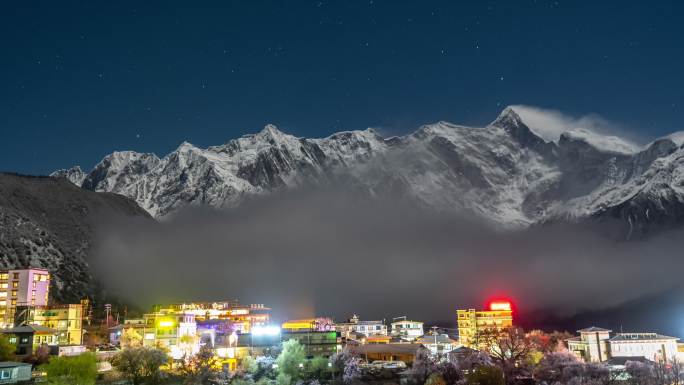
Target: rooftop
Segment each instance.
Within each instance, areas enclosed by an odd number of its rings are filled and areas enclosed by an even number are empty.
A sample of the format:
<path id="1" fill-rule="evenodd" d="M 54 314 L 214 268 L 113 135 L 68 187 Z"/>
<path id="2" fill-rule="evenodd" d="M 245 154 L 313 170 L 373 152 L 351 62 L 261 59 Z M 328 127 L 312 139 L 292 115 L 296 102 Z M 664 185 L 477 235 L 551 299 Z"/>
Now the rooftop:
<path id="1" fill-rule="evenodd" d="M 586 333 L 605 332 L 612 332 L 612 330 L 602 328 L 594 326 L 591 326 L 591 327 L 583 329 L 576 331 L 579 333 Z"/>
<path id="2" fill-rule="evenodd" d="M 2 361 L 4 362 L 0 362 L 0 368 L 7 368 L 25 366 L 31 366 L 31 364 L 27 363 L 20 362 L 6 361 Z"/>
<path id="3" fill-rule="evenodd" d="M 42 326 L 38 325 L 24 325 L 5 329 L 1 329 L 0 332 L 2 334 L 29 333 L 42 334 L 53 334 L 57 332 L 56 330 Z"/>
<path id="4" fill-rule="evenodd" d="M 353 351 L 359 354 L 386 353 L 395 354 L 415 354 L 418 349 L 423 346 L 420 344 L 398 343 L 389 343 L 387 344 L 369 344 L 358 346 L 353 348 Z"/>
<path id="5" fill-rule="evenodd" d="M 619 333 L 610 339 L 612 341 L 640 341 L 663 340 L 678 340 L 678 338 L 676 337 L 667 336 L 655 333 Z"/>

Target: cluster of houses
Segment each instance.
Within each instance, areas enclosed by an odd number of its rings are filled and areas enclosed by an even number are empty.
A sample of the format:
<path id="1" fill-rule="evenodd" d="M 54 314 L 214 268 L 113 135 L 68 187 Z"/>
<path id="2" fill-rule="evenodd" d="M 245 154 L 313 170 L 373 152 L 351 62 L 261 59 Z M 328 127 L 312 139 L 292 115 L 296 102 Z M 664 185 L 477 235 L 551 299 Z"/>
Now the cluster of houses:
<path id="1" fill-rule="evenodd" d="M 188 303 L 158 306 L 140 318 L 129 318 L 108 328 L 110 347 L 117 349 L 135 345 L 162 348 L 174 359 L 181 360 L 198 352 L 201 346 L 210 346 L 227 370 L 236 370 L 245 357 L 265 355 L 284 341 L 294 339 L 301 343 L 309 357 L 328 357 L 346 347 L 357 353 L 369 363 L 381 363 L 395 368 L 410 365 L 421 347 L 427 348 L 433 356 L 445 357 L 449 354 L 459 354 L 481 348 L 478 338 L 483 332 L 504 329 L 513 325 L 513 312 L 509 302 L 495 300 L 485 310 L 465 309 L 456 311 L 457 333 L 439 333 L 438 330 L 456 330 L 437 327 L 426 333 L 423 322 L 400 317 L 390 320 L 362 320 L 356 315 L 341 323 L 326 317 L 292 320 L 275 324 L 271 318 L 270 309 L 262 304 L 242 305 L 235 301 L 208 303 Z M 54 305 L 49 303 L 50 273 L 43 269 L 0 271 L 0 334 L 5 334 L 17 348 L 17 358 L 29 357 L 42 346 L 54 355 L 76 355 L 93 348 L 84 346 L 84 335 L 91 321 L 89 301 L 85 300 L 78 304 Z M 580 335 L 567 340 L 568 350 L 587 362 L 599 362 L 618 367 L 628 360 L 667 361 L 678 359 L 683 349 L 676 338 L 653 333 L 615 333 L 607 329 L 591 327 L 577 331 Z M 30 365 L 14 362 L 0 362 L 0 382 L 11 383 L 30 375 Z"/>

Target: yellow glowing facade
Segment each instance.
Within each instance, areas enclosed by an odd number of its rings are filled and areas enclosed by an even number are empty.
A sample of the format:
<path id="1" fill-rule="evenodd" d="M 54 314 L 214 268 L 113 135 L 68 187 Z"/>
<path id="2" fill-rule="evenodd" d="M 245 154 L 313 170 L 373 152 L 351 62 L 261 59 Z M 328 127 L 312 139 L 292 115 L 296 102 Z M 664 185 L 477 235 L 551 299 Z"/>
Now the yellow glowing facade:
<path id="1" fill-rule="evenodd" d="M 513 314 L 510 303 L 504 302 L 493 302 L 490 306 L 490 310 L 477 310 L 473 309 L 461 310 L 457 310 L 457 317 L 459 337 L 459 343 L 463 346 L 471 348 L 478 348 L 477 338 L 479 334 L 488 331 L 505 329 L 513 325 Z"/>
<path id="2" fill-rule="evenodd" d="M 291 320 L 284 322 L 281 326 L 283 330 L 296 331 L 300 331 L 311 330 L 315 329 L 316 323 L 316 319 L 312 318 L 311 319 L 307 319 Z"/>
<path id="3" fill-rule="evenodd" d="M 197 321 L 214 320 L 226 320 L 231 322 L 234 326 L 235 330 L 241 333 L 250 333 L 252 326 L 260 326 L 269 324 L 270 320 L 270 309 L 261 304 L 254 304 L 247 306 L 232 302 L 217 302 L 213 303 L 188 303 L 160 306 L 156 308 L 156 312 L 177 313 L 192 314 Z"/>
<path id="4" fill-rule="evenodd" d="M 83 337 L 83 305 L 79 304 L 71 304 L 60 306 L 53 306 L 45 308 L 37 308 L 33 311 L 32 318 L 32 323 L 38 325 L 50 328 L 57 331 L 58 339 L 60 345 L 81 345 Z"/>

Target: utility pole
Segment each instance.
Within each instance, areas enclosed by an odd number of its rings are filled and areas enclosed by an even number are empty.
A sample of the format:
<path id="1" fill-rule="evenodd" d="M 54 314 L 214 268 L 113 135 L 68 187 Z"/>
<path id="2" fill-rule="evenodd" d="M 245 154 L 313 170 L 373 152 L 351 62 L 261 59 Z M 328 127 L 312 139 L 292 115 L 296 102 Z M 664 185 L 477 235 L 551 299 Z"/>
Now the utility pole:
<path id="1" fill-rule="evenodd" d="M 437 335 L 438 326 L 433 326 L 431 327 L 434 340 L 435 355 L 437 358 L 438 354 Z"/>

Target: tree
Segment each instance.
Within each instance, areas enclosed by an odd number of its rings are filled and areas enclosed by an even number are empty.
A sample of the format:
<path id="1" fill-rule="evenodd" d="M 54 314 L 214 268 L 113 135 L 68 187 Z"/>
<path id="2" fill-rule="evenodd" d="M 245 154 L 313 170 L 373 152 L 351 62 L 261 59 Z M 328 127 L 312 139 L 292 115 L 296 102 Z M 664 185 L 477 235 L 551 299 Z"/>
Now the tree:
<path id="1" fill-rule="evenodd" d="M 191 384 L 205 384 L 209 382 L 209 380 L 216 371 L 215 369 L 220 365 L 217 357 L 216 357 L 212 348 L 207 345 L 201 347 L 198 353 L 193 356 L 183 364 L 182 370 L 186 377 L 186 383 Z"/>
<path id="2" fill-rule="evenodd" d="M 425 385 L 447 385 L 447 384 L 443 377 L 438 373 L 432 373 L 425 382 Z"/>
<path id="3" fill-rule="evenodd" d="M 337 376 L 337 379 L 341 379 L 346 382 L 352 382 L 359 378 L 360 378 L 360 360 L 356 354 L 352 350 L 347 347 L 339 353 L 335 353 L 329 358 L 330 368 L 333 378 Z M 347 371 L 347 366 L 350 369 Z M 346 380 L 344 379 L 346 374 Z"/>
<path id="4" fill-rule="evenodd" d="M 133 328 L 128 328 L 123 330 L 120 340 L 120 344 L 122 349 L 141 347 L 143 344 L 143 337 Z"/>
<path id="5" fill-rule="evenodd" d="M 513 377 L 515 373 L 524 369 L 524 365 L 533 349 L 531 341 L 527 337 L 522 329 L 514 327 L 510 327 L 502 330 L 490 330 L 482 333 L 480 339 L 486 348 L 492 359 L 502 370 L 506 379 Z"/>
<path id="6" fill-rule="evenodd" d="M 307 378 L 312 380 L 317 379 L 321 379 L 326 378 L 330 369 L 328 366 L 329 360 L 323 357 L 315 357 L 307 362 L 305 366 L 306 376 Z"/>
<path id="7" fill-rule="evenodd" d="M 500 368 L 492 366 L 479 366 L 472 371 L 466 375 L 466 383 L 469 385 L 504 385 L 505 383 L 503 372 Z"/>
<path id="8" fill-rule="evenodd" d="M 16 346 L 15 344 L 10 342 L 10 336 L 1 333 L 0 338 L 0 361 L 11 361 L 15 360 Z"/>
<path id="9" fill-rule="evenodd" d="M 282 345 L 282 350 L 276 361 L 279 373 L 279 375 L 280 381 L 286 381 L 289 377 L 289 382 L 283 385 L 288 385 L 292 382 L 294 382 L 301 378 L 303 365 L 306 359 L 304 348 L 297 340 L 287 340 Z M 282 373 L 288 377 L 280 376 Z"/>
<path id="10" fill-rule="evenodd" d="M 647 385 L 652 383 L 653 375 L 653 369 L 651 365 L 637 361 L 627 361 L 625 365 L 626 370 L 630 377 L 630 383 L 637 385 Z"/>
<path id="11" fill-rule="evenodd" d="M 362 376 L 361 366 L 361 361 L 359 357 L 352 355 L 345 364 L 344 370 L 342 378 L 345 384 L 353 384 L 357 382 Z"/>
<path id="12" fill-rule="evenodd" d="M 32 354 L 24 359 L 24 362 L 32 364 L 33 368 L 37 367 L 44 364 L 48 362 L 50 357 L 50 348 L 46 345 L 40 345 Z"/>
<path id="13" fill-rule="evenodd" d="M 415 384 L 421 385 L 425 383 L 428 378 L 435 370 L 435 364 L 431 357 L 428 349 L 422 346 L 417 349 L 411 369 L 409 373 L 412 382 Z"/>
<path id="14" fill-rule="evenodd" d="M 160 350 L 146 347 L 125 349 L 112 358 L 112 365 L 130 381 L 135 385 L 148 384 L 155 384 L 159 382 L 161 376 L 159 368 L 168 360 L 166 353 Z"/>
<path id="15" fill-rule="evenodd" d="M 46 372 L 47 382 L 51 385 L 94 385 L 98 374 L 96 357 L 94 353 L 84 353 L 74 357 L 53 357 L 48 363 L 41 366 L 41 369 Z"/>
<path id="16" fill-rule="evenodd" d="M 242 370 L 247 373 L 251 375 L 253 375 L 257 373 L 259 369 L 259 365 L 256 359 L 255 359 L 250 356 L 247 356 L 242 359 L 241 366 Z"/>
<path id="17" fill-rule="evenodd" d="M 459 370 L 464 371 L 470 371 L 480 366 L 490 366 L 494 364 L 490 356 L 485 352 L 474 350 L 464 355 L 460 355 L 454 358 L 454 364 Z"/>
<path id="18" fill-rule="evenodd" d="M 567 351 L 564 341 L 573 336 L 566 332 L 561 332 L 555 331 L 551 333 L 547 333 L 540 330 L 534 330 L 526 334 L 534 349 L 544 354 Z"/>
<path id="19" fill-rule="evenodd" d="M 541 381 L 544 381 L 550 384 L 558 382 L 565 383 L 571 378 L 581 376 L 583 372 L 582 364 L 573 354 L 562 352 L 553 352 L 545 355 L 535 369 L 535 378 Z"/>
<path id="20" fill-rule="evenodd" d="M 441 362 L 436 365 L 435 369 L 435 373 L 438 373 L 444 381 L 445 385 L 456 385 L 464 378 L 461 372 L 455 364 L 451 362 Z"/>

